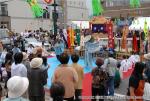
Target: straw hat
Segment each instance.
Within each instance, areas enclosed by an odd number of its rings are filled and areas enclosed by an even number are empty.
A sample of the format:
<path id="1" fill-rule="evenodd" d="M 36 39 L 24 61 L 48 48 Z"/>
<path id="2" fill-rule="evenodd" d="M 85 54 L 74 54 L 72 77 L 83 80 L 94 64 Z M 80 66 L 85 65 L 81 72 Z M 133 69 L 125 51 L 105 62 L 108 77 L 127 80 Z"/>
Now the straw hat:
<path id="1" fill-rule="evenodd" d="M 23 60 L 29 59 L 28 58 L 28 57 L 27 53 L 23 52 L 22 51 L 23 56 Z"/>
<path id="2" fill-rule="evenodd" d="M 144 56 L 145 59 L 150 60 L 150 53 L 146 54 Z"/>
<path id="3" fill-rule="evenodd" d="M 14 76 L 8 80 L 7 84 L 8 90 L 8 94 L 9 98 L 16 98 L 21 96 L 25 93 L 28 88 L 29 83 L 28 79 L 24 77 Z"/>
<path id="4" fill-rule="evenodd" d="M 40 68 L 41 64 L 42 66 L 43 60 L 42 58 L 41 58 L 33 58 L 30 63 L 31 68 Z"/>

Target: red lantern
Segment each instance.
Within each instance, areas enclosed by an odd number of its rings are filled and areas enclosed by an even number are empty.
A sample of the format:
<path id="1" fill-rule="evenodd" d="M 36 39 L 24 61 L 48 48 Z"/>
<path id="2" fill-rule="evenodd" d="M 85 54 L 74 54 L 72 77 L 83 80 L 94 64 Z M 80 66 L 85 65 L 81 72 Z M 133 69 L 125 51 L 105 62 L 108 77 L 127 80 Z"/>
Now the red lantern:
<path id="1" fill-rule="evenodd" d="M 53 0 L 43 0 L 48 4 L 50 4 L 52 1 Z"/>

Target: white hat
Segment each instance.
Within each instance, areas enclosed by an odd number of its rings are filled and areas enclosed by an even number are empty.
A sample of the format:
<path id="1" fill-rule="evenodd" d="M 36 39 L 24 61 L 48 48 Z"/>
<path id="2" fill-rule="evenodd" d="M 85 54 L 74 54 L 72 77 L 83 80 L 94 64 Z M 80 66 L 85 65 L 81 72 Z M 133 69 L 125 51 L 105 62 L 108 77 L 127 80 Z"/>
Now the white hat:
<path id="1" fill-rule="evenodd" d="M 43 60 L 42 58 L 41 58 L 33 58 L 30 63 L 31 68 L 40 68 L 41 64 L 42 66 Z"/>
<path id="2" fill-rule="evenodd" d="M 10 78 L 7 83 L 8 93 L 9 98 L 16 98 L 21 96 L 25 93 L 28 88 L 29 84 L 29 81 L 26 77 L 14 76 Z"/>
<path id="3" fill-rule="evenodd" d="M 150 60 L 150 53 L 146 54 L 144 56 L 145 59 Z"/>
<path id="4" fill-rule="evenodd" d="M 23 60 L 29 59 L 28 58 L 28 57 L 27 53 L 23 52 L 22 51 L 23 56 Z"/>

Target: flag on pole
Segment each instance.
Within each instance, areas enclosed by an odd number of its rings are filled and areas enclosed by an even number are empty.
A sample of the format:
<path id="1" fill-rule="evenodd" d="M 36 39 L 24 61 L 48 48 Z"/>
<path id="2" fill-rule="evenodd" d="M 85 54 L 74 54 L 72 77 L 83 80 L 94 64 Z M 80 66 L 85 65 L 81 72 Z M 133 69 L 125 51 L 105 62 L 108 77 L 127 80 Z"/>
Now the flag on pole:
<path id="1" fill-rule="evenodd" d="M 36 18 L 43 16 L 44 11 L 43 11 L 42 7 L 38 4 L 37 0 L 27 0 L 27 2 L 30 6 L 34 16 Z"/>
<path id="2" fill-rule="evenodd" d="M 138 8 L 142 5 L 140 5 L 140 0 L 130 0 L 130 7 L 134 8 Z"/>
<path id="3" fill-rule="evenodd" d="M 103 13 L 104 10 L 101 3 L 101 0 L 88 0 L 86 1 L 88 12 L 89 10 L 89 15 L 90 17 L 94 16 L 98 16 Z"/>
<path id="4" fill-rule="evenodd" d="M 145 39 L 148 35 L 148 27 L 146 19 L 145 20 L 144 25 L 144 29 Z"/>

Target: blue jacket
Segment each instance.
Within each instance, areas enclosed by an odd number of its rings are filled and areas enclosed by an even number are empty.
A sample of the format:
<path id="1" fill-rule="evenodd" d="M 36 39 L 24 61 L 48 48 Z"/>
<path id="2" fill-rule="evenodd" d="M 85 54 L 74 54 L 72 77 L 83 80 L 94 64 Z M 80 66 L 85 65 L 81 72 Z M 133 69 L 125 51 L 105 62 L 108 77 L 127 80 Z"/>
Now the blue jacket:
<path id="1" fill-rule="evenodd" d="M 7 98 L 2 101 L 30 101 L 21 97 L 17 97 L 19 98 Z"/>
<path id="2" fill-rule="evenodd" d="M 59 55 L 63 53 L 64 51 L 64 43 L 62 42 L 60 43 L 56 43 L 54 47 L 55 53 L 57 55 Z"/>

